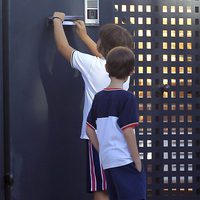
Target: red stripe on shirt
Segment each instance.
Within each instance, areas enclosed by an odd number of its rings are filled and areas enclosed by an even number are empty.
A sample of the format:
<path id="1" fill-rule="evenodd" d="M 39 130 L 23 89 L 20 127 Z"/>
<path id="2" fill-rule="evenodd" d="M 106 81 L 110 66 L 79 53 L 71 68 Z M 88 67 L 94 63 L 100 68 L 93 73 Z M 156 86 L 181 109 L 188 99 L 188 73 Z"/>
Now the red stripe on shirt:
<path id="1" fill-rule="evenodd" d="M 94 130 L 96 129 L 88 122 L 86 122 L 87 125 Z"/>
<path id="2" fill-rule="evenodd" d="M 105 91 L 112 91 L 115 90 L 113 91 L 118 90 L 123 90 L 123 88 L 104 88 Z"/>
<path id="3" fill-rule="evenodd" d="M 122 130 L 127 129 L 125 128 L 135 127 L 139 125 L 138 122 L 134 122 L 136 123 L 132 123 L 124 126 L 120 129 Z"/>

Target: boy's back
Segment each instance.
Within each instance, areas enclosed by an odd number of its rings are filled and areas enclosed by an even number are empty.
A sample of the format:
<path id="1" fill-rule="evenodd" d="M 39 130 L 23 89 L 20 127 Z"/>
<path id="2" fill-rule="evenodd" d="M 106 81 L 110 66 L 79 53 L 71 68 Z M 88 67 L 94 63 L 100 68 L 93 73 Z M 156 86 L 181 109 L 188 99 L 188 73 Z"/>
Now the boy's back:
<path id="1" fill-rule="evenodd" d="M 83 53 L 79 51 L 75 50 L 72 55 L 71 64 L 72 66 L 80 71 L 85 84 L 84 105 L 83 114 L 83 118 L 81 136 L 82 139 L 88 139 L 87 135 L 86 134 L 86 126 L 87 116 L 92 104 L 93 99 L 96 93 L 100 91 L 108 85 L 110 81 L 108 74 L 106 71 L 105 67 L 106 61 L 104 58 L 101 58 L 87 54 Z M 124 89 L 128 90 L 129 84 L 129 77 L 128 80 L 124 84 Z"/>
<path id="2" fill-rule="evenodd" d="M 104 169 L 121 166 L 131 163 L 133 161 L 128 149 L 128 146 L 123 135 L 121 130 L 122 130 L 128 126 L 136 126 L 138 123 L 138 119 L 136 101 L 135 96 L 131 93 L 119 88 L 107 88 L 102 91 L 96 94 L 94 100 L 92 108 L 90 114 L 88 118 L 88 123 L 95 129 L 97 129 L 97 137 L 99 141 L 99 145 L 101 161 Z"/>

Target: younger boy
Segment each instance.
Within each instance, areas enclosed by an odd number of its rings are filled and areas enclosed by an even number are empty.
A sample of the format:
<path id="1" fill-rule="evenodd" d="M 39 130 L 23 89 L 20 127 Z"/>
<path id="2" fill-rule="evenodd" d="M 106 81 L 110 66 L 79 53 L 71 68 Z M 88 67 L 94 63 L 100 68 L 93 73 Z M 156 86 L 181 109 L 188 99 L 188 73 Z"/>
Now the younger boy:
<path id="1" fill-rule="evenodd" d="M 134 95 L 130 92 L 123 90 L 123 84 L 132 73 L 134 65 L 134 55 L 131 50 L 125 47 L 116 47 L 108 53 L 106 60 L 106 69 L 111 80 L 110 84 L 106 88 L 95 95 L 87 120 L 87 134 L 91 142 L 99 153 L 100 159 L 106 176 L 109 196 L 110 200 L 146 200 L 146 191 L 145 174 L 139 156 L 135 134 L 135 130 L 134 127 L 138 125 L 138 119 L 136 99 Z"/>
<path id="2" fill-rule="evenodd" d="M 83 113 L 83 118 L 81 135 L 81 139 L 85 139 L 88 144 L 88 181 L 88 191 L 93 192 L 94 200 L 109 200 L 106 192 L 107 188 L 106 182 L 104 174 L 102 167 L 99 162 L 99 158 L 98 153 L 90 143 L 86 134 L 86 119 L 92 103 L 95 94 L 101 90 L 109 84 L 109 78 L 105 68 L 105 58 L 109 50 L 117 46 L 125 46 L 131 48 L 132 46 L 132 38 L 129 32 L 125 29 L 117 25 L 113 24 L 108 24 L 101 27 L 97 44 L 88 36 L 84 23 L 81 21 L 76 21 L 76 26 L 77 34 L 90 50 L 93 55 L 83 53 L 79 51 L 74 49 L 69 43 L 65 34 L 62 23 L 66 14 L 59 12 L 55 12 L 53 16 L 54 34 L 56 45 L 59 51 L 67 61 L 71 62 L 72 67 L 79 70 L 81 74 L 84 81 L 85 87 L 85 93 Z M 128 90 L 129 84 L 129 78 L 124 85 L 124 89 Z"/>

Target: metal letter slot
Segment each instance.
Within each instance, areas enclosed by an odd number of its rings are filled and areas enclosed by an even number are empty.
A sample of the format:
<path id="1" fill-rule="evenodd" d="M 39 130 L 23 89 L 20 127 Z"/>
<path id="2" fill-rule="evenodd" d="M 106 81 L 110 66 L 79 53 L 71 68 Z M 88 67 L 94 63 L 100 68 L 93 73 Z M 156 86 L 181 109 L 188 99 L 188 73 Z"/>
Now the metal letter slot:
<path id="1" fill-rule="evenodd" d="M 83 16 L 65 16 L 63 23 L 63 25 L 75 25 L 74 21 L 79 20 L 83 20 Z M 48 24 L 52 24 L 53 22 L 53 16 L 52 16 L 48 18 Z"/>

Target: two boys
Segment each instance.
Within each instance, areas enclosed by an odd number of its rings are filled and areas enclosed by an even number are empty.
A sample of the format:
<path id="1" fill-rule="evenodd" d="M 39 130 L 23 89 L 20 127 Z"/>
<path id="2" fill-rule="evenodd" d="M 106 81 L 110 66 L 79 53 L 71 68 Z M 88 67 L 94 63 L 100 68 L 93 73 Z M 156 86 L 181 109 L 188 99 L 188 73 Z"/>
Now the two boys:
<path id="1" fill-rule="evenodd" d="M 132 38 L 129 32 L 125 29 L 117 25 L 113 24 L 108 24 L 102 27 L 101 27 L 97 44 L 88 36 L 83 22 L 77 21 L 76 24 L 77 34 L 90 50 L 93 55 L 83 53 L 74 49 L 75 48 L 71 47 L 64 32 L 62 24 L 65 14 L 59 12 L 55 12 L 53 16 L 54 34 L 56 45 L 59 51 L 64 57 L 68 61 L 70 62 L 73 67 L 79 70 L 81 74 L 84 81 L 85 87 L 85 93 L 83 114 L 83 118 L 81 135 L 81 139 L 85 139 L 88 144 L 88 158 L 89 162 L 88 173 L 88 191 L 93 192 L 94 196 L 94 200 L 108 200 L 108 196 L 106 192 L 107 188 L 104 172 L 101 165 L 99 161 L 99 154 L 93 146 L 88 139 L 86 132 L 86 120 L 95 94 L 100 91 L 108 85 L 110 80 L 107 72 L 105 68 L 106 61 L 105 58 L 110 50 L 118 46 L 124 46 L 130 48 L 132 47 Z M 124 89 L 128 90 L 129 84 L 129 77 L 124 84 Z"/>

